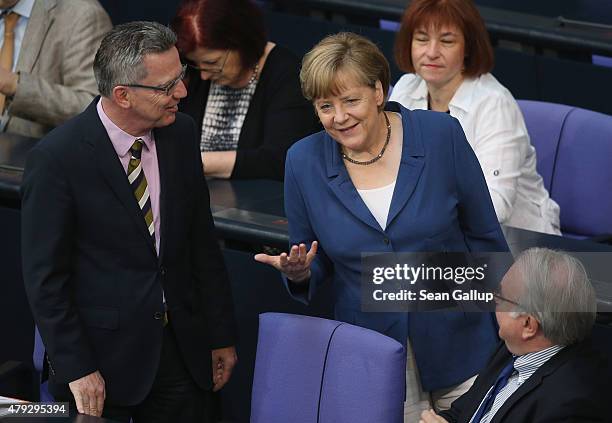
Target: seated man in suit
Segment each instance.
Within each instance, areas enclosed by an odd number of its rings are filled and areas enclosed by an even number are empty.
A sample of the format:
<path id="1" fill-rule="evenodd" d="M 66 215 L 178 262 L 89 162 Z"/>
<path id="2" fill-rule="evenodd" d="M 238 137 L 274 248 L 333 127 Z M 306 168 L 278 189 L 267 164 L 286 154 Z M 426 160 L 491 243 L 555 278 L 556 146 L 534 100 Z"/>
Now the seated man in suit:
<path id="1" fill-rule="evenodd" d="M 501 281 L 500 293 L 496 297 L 496 315 L 502 342 L 486 368 L 482 371 L 469 391 L 453 402 L 451 409 L 435 414 L 431 409 L 422 413 L 420 423 L 488 423 L 573 422 L 580 423 L 609 421 L 609 413 L 604 413 L 605 399 L 609 392 L 602 374 L 606 374 L 607 360 L 590 349 L 588 337 L 595 321 L 596 296 L 580 261 L 565 253 L 535 247 L 522 253 Z"/>
<path id="2" fill-rule="evenodd" d="M 115 27 L 103 39 L 93 64 L 101 98 L 96 98 L 85 111 L 49 133 L 28 154 L 22 189 L 22 238 L 23 276 L 30 305 L 48 354 L 49 388 L 57 400 L 74 401 L 79 412 L 126 422 L 148 423 L 205 421 L 204 400 L 210 389 L 219 390 L 228 380 L 235 362 L 233 308 L 228 278 L 214 231 L 207 186 L 203 173 L 195 124 L 189 116 L 177 112 L 179 100 L 187 95 L 182 79 L 186 73 L 175 47 L 176 35 L 168 28 L 155 22 L 132 22 Z"/>
<path id="3" fill-rule="evenodd" d="M 40 138 L 51 129 L 82 111 L 98 92 L 92 66 L 95 52 L 104 34 L 112 28 L 110 18 L 97 0 L 0 0 L 0 130 Z"/>

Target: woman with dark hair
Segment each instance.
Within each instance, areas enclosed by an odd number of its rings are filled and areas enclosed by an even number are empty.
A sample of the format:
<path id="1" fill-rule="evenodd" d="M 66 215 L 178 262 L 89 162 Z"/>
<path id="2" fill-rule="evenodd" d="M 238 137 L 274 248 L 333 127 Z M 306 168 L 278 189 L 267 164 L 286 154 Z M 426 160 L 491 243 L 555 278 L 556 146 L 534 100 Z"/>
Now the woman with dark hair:
<path id="1" fill-rule="evenodd" d="M 449 113 L 459 121 L 482 167 L 499 222 L 507 225 L 546 233 L 559 234 L 559 207 L 550 197 L 536 168 L 536 153 L 530 142 L 526 127 L 518 105 L 510 92 L 489 73 L 494 66 L 493 52 L 483 20 L 471 0 L 413 0 L 404 14 L 395 47 L 396 60 L 400 68 L 409 73 L 401 77 L 395 86 L 390 99 L 398 102 L 410 109 L 426 109 Z"/>
<path id="2" fill-rule="evenodd" d="M 251 0 L 184 0 L 171 24 L 178 37 L 177 48 L 189 68 L 187 77 L 188 95 L 179 105 L 180 110 L 192 116 L 200 130 L 202 159 L 206 175 L 223 178 L 262 178 L 283 180 L 285 153 L 292 143 L 318 130 L 319 126 L 311 105 L 302 97 L 298 78 L 299 60 L 286 49 L 267 40 L 262 16 L 258 7 Z"/>

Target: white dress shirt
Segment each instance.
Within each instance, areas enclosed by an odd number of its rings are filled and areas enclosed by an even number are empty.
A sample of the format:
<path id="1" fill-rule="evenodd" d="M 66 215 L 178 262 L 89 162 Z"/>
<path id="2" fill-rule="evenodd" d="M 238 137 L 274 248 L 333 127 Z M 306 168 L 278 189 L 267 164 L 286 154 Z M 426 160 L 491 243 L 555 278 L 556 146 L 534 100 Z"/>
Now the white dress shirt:
<path id="1" fill-rule="evenodd" d="M 536 168 L 536 152 L 530 142 L 526 127 L 518 105 L 510 92 L 490 74 L 484 74 L 477 78 L 464 80 L 449 103 L 450 114 L 458 119 L 481 165 L 498 219 L 502 224 L 535 231 L 559 235 L 559 207 L 550 197 Z M 408 109 L 428 109 L 428 91 L 426 83 L 421 77 L 415 74 L 407 74 L 401 77 L 393 89 L 389 100 L 398 102 Z"/>
<path id="2" fill-rule="evenodd" d="M 496 396 L 490 410 L 483 416 L 479 423 L 490 423 L 496 414 L 506 401 L 509 398 L 514 394 L 524 382 L 528 379 L 544 364 L 564 347 L 559 345 L 554 345 L 543 350 L 523 355 L 516 358 L 514 365 L 515 370 L 508 380 L 507 384 L 502 388 Z M 484 397 L 470 421 L 472 423 L 475 415 L 482 403 L 493 387 L 493 385 Z"/>
<path id="3" fill-rule="evenodd" d="M 35 0 L 20 0 L 11 10 L 19 15 L 19 18 L 14 30 L 15 35 L 14 44 L 13 62 L 12 71 L 14 71 L 17 64 L 22 42 Z M 4 41 L 4 19 L 0 19 L 0 47 Z M 4 12 L 5 10 L 0 9 L 0 12 Z"/>
<path id="4" fill-rule="evenodd" d="M 14 29 L 14 44 L 12 68 L 11 71 L 15 71 L 18 61 L 19 56 L 25 33 L 30 17 L 35 0 L 20 0 L 11 9 L 0 9 L 0 13 L 7 13 L 11 11 L 19 15 L 19 19 L 18 19 Z M 4 132 L 8 121 L 8 106 L 0 117 L 0 132 Z M 0 47 L 4 43 L 5 21 L 3 17 L 0 21 Z"/>

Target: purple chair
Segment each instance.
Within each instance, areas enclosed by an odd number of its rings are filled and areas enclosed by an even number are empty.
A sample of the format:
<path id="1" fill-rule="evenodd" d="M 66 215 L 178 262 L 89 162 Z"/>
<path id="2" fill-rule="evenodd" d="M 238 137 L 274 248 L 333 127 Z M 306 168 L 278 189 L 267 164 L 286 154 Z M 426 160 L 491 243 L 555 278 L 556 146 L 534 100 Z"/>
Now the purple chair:
<path id="1" fill-rule="evenodd" d="M 575 108 L 570 106 L 536 101 L 522 100 L 517 101 L 524 117 L 531 142 L 536 150 L 537 156 L 537 171 L 542 176 L 545 187 L 550 193 L 559 144 L 565 123 L 568 117 Z"/>
<path id="2" fill-rule="evenodd" d="M 35 326 L 34 352 L 33 350 L 33 363 L 39 377 L 40 383 L 40 402 L 53 402 L 54 400 L 53 396 L 49 393 L 48 386 L 48 382 L 47 377 L 43 378 L 43 374 L 45 355 L 45 348 L 41 337 L 39 331 Z"/>
<path id="3" fill-rule="evenodd" d="M 601 240 L 612 234 L 612 116 L 584 109 L 576 108 L 567 119 L 559 146 L 551 195 L 559 205 L 562 231 L 567 235 L 577 237 L 595 237 Z"/>
<path id="4" fill-rule="evenodd" d="M 403 403 L 405 396 L 405 376 L 406 354 L 402 345 L 393 339 L 371 330 L 336 321 L 312 317 L 277 313 L 265 313 L 260 315 L 259 335 L 251 404 L 251 423 L 369 423 L 374 422 L 403 423 Z"/>
<path id="5" fill-rule="evenodd" d="M 561 229 L 564 235 L 577 238 L 593 237 L 600 241 L 607 241 L 608 236 L 612 234 L 612 196 L 609 191 L 612 186 L 612 116 L 579 108 L 563 105 L 542 102 L 519 100 L 519 105 L 523 113 L 531 140 L 537 152 L 537 167 L 552 198 L 559 204 Z"/>

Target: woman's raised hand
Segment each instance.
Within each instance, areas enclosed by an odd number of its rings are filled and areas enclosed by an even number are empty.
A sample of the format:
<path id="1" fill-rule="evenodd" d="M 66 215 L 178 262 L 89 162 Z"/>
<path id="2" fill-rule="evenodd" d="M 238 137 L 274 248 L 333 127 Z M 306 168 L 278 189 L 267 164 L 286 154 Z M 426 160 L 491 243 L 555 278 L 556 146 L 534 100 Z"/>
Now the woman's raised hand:
<path id="1" fill-rule="evenodd" d="M 294 282 L 302 282 L 308 280 L 311 274 L 310 269 L 310 264 L 315 258 L 318 246 L 318 241 L 313 241 L 309 250 L 307 252 L 305 244 L 293 245 L 288 254 L 284 253 L 275 256 L 264 254 L 258 254 L 254 257 L 256 261 L 270 265 L 285 274 L 287 278 Z"/>

